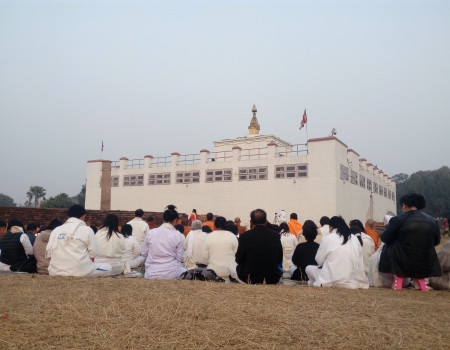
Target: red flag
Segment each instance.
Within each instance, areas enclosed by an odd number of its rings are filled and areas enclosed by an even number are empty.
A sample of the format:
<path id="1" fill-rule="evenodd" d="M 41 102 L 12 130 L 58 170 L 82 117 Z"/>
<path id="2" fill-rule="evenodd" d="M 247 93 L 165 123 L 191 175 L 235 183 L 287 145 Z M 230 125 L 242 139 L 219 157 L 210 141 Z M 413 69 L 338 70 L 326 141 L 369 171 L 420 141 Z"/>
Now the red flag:
<path id="1" fill-rule="evenodd" d="M 304 127 L 307 122 L 307 117 L 306 110 L 305 108 L 304 112 L 301 122 L 299 129 L 300 130 Z"/>

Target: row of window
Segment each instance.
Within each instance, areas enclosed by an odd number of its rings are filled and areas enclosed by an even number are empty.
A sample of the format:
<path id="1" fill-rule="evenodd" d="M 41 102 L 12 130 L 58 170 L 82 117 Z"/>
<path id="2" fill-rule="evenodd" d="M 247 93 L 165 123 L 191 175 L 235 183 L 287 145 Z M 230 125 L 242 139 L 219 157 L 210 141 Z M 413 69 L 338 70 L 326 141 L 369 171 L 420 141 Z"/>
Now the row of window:
<path id="1" fill-rule="evenodd" d="M 383 186 L 371 181 L 372 180 L 366 179 L 363 175 L 359 175 L 359 186 L 363 188 L 367 188 L 368 190 L 372 192 L 393 200 L 395 201 L 395 192 L 390 190 Z M 340 165 L 340 179 L 348 182 L 350 177 L 350 183 L 357 185 L 358 183 L 358 173 L 352 170 L 351 170 L 349 175 L 349 168 L 343 165 Z"/>
<path id="2" fill-rule="evenodd" d="M 307 164 L 298 164 L 296 165 L 283 165 L 275 167 L 275 179 L 307 177 Z M 250 167 L 248 168 L 239 168 L 238 173 L 238 181 L 268 180 L 268 167 Z M 216 182 L 231 182 L 233 176 L 232 169 L 226 169 L 206 170 L 205 175 L 205 182 L 209 183 Z M 200 171 L 176 172 L 176 183 L 181 184 L 200 183 Z M 157 173 L 148 175 L 148 185 L 169 185 L 171 182 L 171 173 Z M 127 175 L 123 176 L 123 186 L 144 186 L 144 174 L 138 175 Z M 111 187 L 119 187 L 119 176 L 111 176 Z"/>

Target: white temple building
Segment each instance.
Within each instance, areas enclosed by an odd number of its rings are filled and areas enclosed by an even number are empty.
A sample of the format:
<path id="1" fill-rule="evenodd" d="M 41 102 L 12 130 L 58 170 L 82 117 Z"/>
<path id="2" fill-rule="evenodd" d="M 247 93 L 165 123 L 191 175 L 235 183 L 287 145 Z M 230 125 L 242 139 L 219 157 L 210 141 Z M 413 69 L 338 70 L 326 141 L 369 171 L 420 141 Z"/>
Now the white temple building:
<path id="1" fill-rule="evenodd" d="M 395 182 L 375 166 L 334 136 L 310 139 L 304 144 L 294 145 L 273 135 L 260 135 L 256 106 L 252 108 L 253 115 L 249 128 L 249 134 L 245 137 L 215 141 L 213 152 L 203 149 L 197 154 L 182 155 L 177 152 L 165 157 L 154 157 L 148 154 L 142 159 L 130 159 L 123 157 L 118 161 L 92 160 L 87 163 L 86 209 L 121 210 L 134 210 L 141 207 L 144 211 L 162 212 L 168 204 L 175 204 L 180 212 L 190 213 L 194 207 L 200 215 L 210 212 L 232 220 L 238 216 L 245 223 L 249 223 L 249 214 L 253 209 L 262 208 L 267 212 L 269 221 L 273 221 L 275 214 L 284 209 L 288 215 L 293 212 L 298 214 L 300 223 L 312 218 L 318 225 L 320 217 L 341 215 L 347 222 L 352 219 L 383 221 L 384 215 L 388 212 L 396 213 L 396 189 Z"/>

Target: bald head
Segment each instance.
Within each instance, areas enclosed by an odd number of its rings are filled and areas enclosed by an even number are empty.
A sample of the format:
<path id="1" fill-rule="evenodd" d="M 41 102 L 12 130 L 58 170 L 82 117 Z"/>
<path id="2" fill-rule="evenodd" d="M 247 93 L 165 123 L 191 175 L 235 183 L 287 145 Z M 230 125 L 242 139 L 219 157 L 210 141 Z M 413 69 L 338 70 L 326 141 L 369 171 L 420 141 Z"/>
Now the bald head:
<path id="1" fill-rule="evenodd" d="M 237 224 L 240 224 L 241 223 L 241 219 L 238 217 L 236 217 L 234 221 L 236 225 Z"/>
<path id="2" fill-rule="evenodd" d="M 257 209 L 251 212 L 251 220 L 254 225 L 262 225 L 266 223 L 267 217 L 266 213 L 264 210 L 260 209 Z"/>

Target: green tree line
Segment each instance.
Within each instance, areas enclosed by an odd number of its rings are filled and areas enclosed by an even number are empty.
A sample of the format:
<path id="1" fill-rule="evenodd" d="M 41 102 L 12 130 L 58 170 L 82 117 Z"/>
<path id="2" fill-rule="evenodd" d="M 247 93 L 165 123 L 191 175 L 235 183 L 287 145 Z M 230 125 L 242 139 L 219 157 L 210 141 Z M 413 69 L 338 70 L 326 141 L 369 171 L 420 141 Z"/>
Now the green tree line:
<path id="1" fill-rule="evenodd" d="M 450 170 L 448 166 L 444 166 L 439 169 L 431 171 L 419 171 L 414 173 L 410 176 L 406 174 L 402 173 L 394 175 L 393 178 L 396 182 L 397 194 L 397 212 L 401 214 L 400 198 L 407 193 L 414 192 L 424 195 L 426 202 L 425 212 L 434 217 L 450 217 Z"/>

